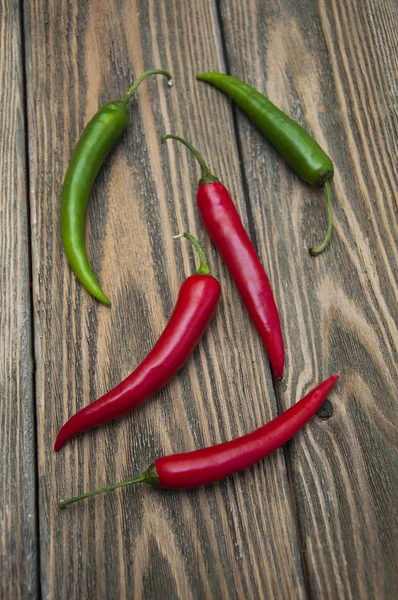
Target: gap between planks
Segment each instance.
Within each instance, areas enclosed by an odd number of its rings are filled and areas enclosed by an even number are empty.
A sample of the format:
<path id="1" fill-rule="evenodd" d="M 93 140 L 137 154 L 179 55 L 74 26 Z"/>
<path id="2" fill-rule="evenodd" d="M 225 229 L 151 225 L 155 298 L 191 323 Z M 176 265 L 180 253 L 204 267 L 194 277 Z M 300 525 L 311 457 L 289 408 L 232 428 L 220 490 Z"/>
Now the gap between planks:
<path id="1" fill-rule="evenodd" d="M 41 561 L 39 499 L 39 477 L 37 429 L 38 428 L 36 404 L 36 352 L 34 318 L 33 285 L 33 259 L 30 199 L 30 176 L 29 143 L 28 101 L 27 86 L 27 62 L 25 38 L 25 25 L 24 4 L 23 0 L 19 0 L 18 9 L 21 49 L 22 82 L 23 104 L 23 113 L 25 124 L 25 140 L 24 149 L 25 153 L 26 185 L 27 223 L 28 256 L 29 272 L 29 282 L 30 320 L 32 333 L 31 337 L 32 375 L 33 380 L 32 385 L 33 392 L 32 396 L 33 410 L 33 459 L 35 467 L 34 477 L 35 497 L 36 541 L 36 566 L 37 598 L 40 600 L 42 596 L 41 591 Z"/>

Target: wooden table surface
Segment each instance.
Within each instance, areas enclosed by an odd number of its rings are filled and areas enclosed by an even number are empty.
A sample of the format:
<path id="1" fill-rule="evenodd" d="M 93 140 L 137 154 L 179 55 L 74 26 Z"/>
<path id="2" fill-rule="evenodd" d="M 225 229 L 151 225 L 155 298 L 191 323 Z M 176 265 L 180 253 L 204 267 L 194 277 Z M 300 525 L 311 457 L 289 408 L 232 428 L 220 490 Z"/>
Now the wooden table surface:
<path id="1" fill-rule="evenodd" d="M 1 182 L 0 201 L 0 391 L 0 597 L 8 599 L 132 598 L 181 599 L 393 598 L 398 588 L 396 491 L 398 292 L 397 214 L 398 150 L 398 3 L 394 0 L 170 0 L 83 0 L 2 0 L 0 7 Z M 56 432 L 67 418 L 123 379 L 149 350 L 170 316 L 182 280 L 195 269 L 195 256 L 188 243 L 171 239 L 179 230 L 189 230 L 203 241 L 213 271 L 222 284 L 222 302 L 206 334 L 187 364 L 166 388 L 129 416 L 73 440 L 58 456 L 52 451 Z M 56 500 L 138 474 L 159 455 L 205 446 L 251 431 L 293 404 L 312 387 L 336 371 L 342 378 L 329 397 L 334 414 L 325 421 L 317 417 L 285 447 L 253 468 L 207 488 L 174 492 L 140 486 L 97 497 L 59 512 Z M 285 386 L 273 382 L 266 354 L 228 273 L 205 231 L 194 202 L 199 170 L 185 148 L 172 142 L 161 146 L 159 137 L 167 132 L 183 135 L 196 145 L 230 191 L 270 277 L 281 316 L 286 348 Z M 112 301 L 111 310 L 93 300 L 75 280 L 62 249 L 59 222 L 61 186 L 73 148 L 86 122 L 104 102 L 121 96 L 137 75 L 150 68 L 169 68 L 175 80 L 171 90 L 161 76 L 146 80 L 131 103 L 129 126 L 96 179 L 87 214 L 87 248 L 96 274 Z M 302 183 L 243 114 L 221 93 L 194 79 L 197 73 L 212 70 L 232 73 L 261 90 L 316 137 L 334 161 L 333 211 L 334 233 L 330 248 L 314 260 L 306 250 L 321 240 L 325 227 L 324 195 Z"/>

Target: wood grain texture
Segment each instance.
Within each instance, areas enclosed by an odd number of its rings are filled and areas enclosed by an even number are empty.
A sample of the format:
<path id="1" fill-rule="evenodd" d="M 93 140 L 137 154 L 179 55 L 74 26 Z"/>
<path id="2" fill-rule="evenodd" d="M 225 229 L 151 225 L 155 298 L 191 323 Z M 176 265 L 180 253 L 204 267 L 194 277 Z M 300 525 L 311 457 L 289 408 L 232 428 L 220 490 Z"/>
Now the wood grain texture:
<path id="1" fill-rule="evenodd" d="M 38 578 L 36 526 L 36 479 L 34 421 L 34 404 L 31 307 L 29 282 L 30 274 L 28 204 L 26 181 L 26 160 L 25 137 L 23 63 L 19 4 L 14 1 L 1 1 L 0 6 L 0 100 L 2 108 L 0 112 L 0 284 L 0 322 L 1 332 L 0 355 L 0 534 L 0 599 L 28 599 L 36 597 Z"/>
<path id="2" fill-rule="evenodd" d="M 205 234 L 194 205 L 198 175 L 192 156 L 171 142 L 161 147 L 160 136 L 168 131 L 184 135 L 198 146 L 235 198 L 244 220 L 248 224 L 231 111 L 222 98 L 216 98 L 211 90 L 194 82 L 197 71 L 224 68 L 216 6 L 209 2 L 174 0 L 170 3 L 98 0 L 81 2 L 33 0 L 25 6 L 33 262 L 40 505 L 41 581 L 43 598 L 281 598 L 300 598 L 305 596 L 294 516 L 282 450 L 251 470 L 206 489 L 181 492 L 158 491 L 144 486 L 96 498 L 61 512 L 56 507 L 57 499 L 137 474 L 161 454 L 197 448 L 250 431 L 277 414 L 268 361 L 229 276 Z M 73 440 L 58 456 L 52 450 L 57 430 L 74 411 L 98 397 L 128 374 L 154 343 L 172 310 L 182 279 L 194 269 L 193 251 L 187 243 L 172 240 L 172 234 L 187 228 L 203 241 L 215 275 L 220 278 L 224 297 L 207 334 L 187 365 L 166 389 L 126 418 Z M 98 177 L 89 206 L 87 218 L 88 253 L 105 292 L 112 298 L 112 309 L 98 305 L 75 281 L 62 251 L 59 224 L 60 189 L 73 147 L 85 124 L 102 103 L 121 96 L 133 79 L 148 68 L 170 68 L 176 84 L 170 91 L 162 77 L 145 81 L 131 105 L 130 125 Z"/>
<path id="3" fill-rule="evenodd" d="M 320 242 L 326 225 L 322 194 L 303 184 L 241 112 L 236 110 L 237 130 L 253 230 L 264 262 L 269 264 L 281 312 L 287 347 L 287 390 L 278 392 L 283 410 L 309 386 L 338 370 L 342 378 L 330 397 L 335 411 L 329 421 L 314 421 L 287 447 L 311 597 L 318 598 L 394 598 L 398 587 L 396 564 L 398 532 L 396 506 L 393 494 L 398 485 L 396 457 L 397 423 L 398 258 L 397 247 L 397 56 L 398 6 L 396 2 L 354 2 L 347 0 L 292 2 L 288 0 L 243 3 L 236 0 L 221 0 L 221 19 L 229 71 L 257 88 L 311 132 L 335 162 L 334 195 L 334 234 L 330 248 L 315 260 L 308 255 L 308 247 Z M 221 94 L 214 90 L 214 102 Z"/>

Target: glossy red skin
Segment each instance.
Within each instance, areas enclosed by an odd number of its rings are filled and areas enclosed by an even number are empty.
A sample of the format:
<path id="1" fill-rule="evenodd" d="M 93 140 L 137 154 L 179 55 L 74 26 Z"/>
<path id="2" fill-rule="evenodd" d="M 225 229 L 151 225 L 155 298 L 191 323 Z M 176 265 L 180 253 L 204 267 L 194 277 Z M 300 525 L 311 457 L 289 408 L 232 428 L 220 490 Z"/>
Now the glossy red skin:
<path id="1" fill-rule="evenodd" d="M 185 453 L 168 456 L 156 460 L 155 465 L 156 472 L 159 478 L 158 485 L 164 488 L 190 488 L 209 484 L 250 467 L 283 445 L 296 434 L 299 429 L 311 419 L 319 408 L 339 377 L 335 375 L 323 382 L 292 407 L 265 425 L 245 436 L 210 447 Z"/>
<path id="2" fill-rule="evenodd" d="M 200 184 L 197 195 L 197 201 L 202 220 L 213 242 L 219 251 L 231 274 L 245 304 L 251 318 L 262 339 L 268 354 L 274 374 L 279 379 L 283 379 L 284 363 L 284 346 L 279 316 L 269 281 L 264 269 L 243 225 L 235 206 L 225 186 L 218 182 Z"/>
<path id="3" fill-rule="evenodd" d="M 182 284 L 175 308 L 165 329 L 154 347 L 140 364 L 127 378 L 106 394 L 78 412 L 69 419 L 59 431 L 53 450 L 59 451 L 70 438 L 83 431 L 118 418 L 129 412 L 164 387 L 184 364 L 200 340 L 216 310 L 220 295 L 220 283 L 210 275 L 194 275 L 187 278 Z"/>

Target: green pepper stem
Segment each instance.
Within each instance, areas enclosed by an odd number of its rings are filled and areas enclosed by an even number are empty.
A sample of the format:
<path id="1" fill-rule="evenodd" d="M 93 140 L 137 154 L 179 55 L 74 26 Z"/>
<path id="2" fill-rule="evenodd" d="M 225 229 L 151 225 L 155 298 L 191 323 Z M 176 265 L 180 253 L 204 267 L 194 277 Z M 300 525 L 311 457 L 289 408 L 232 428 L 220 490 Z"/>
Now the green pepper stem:
<path id="1" fill-rule="evenodd" d="M 159 478 L 157 474 L 155 464 L 152 464 L 143 474 L 135 478 L 126 480 L 122 482 L 93 490 L 84 494 L 76 496 L 66 500 L 59 501 L 58 506 L 59 508 L 63 508 L 71 504 L 90 497 L 103 493 L 109 492 L 122 487 L 138 483 L 145 483 L 157 486 L 159 485 Z"/>
<path id="2" fill-rule="evenodd" d="M 178 141 L 185 145 L 193 154 L 197 160 L 201 168 L 202 172 L 202 176 L 198 184 L 217 182 L 219 181 L 211 172 L 208 167 L 203 158 L 195 148 L 187 141 L 183 138 L 172 134 L 167 134 L 160 139 L 163 144 L 167 139 L 173 139 Z"/>
<path id="3" fill-rule="evenodd" d="M 177 239 L 183 237 L 187 238 L 196 249 L 200 260 L 199 268 L 197 269 L 196 274 L 210 275 L 210 269 L 207 262 L 205 254 L 197 239 L 191 234 L 186 232 L 183 232 L 173 236 L 173 239 Z"/>
<path id="4" fill-rule="evenodd" d="M 122 99 L 119 102 L 123 105 L 127 104 L 130 99 L 134 94 L 141 82 L 149 76 L 158 74 L 166 76 L 168 79 L 168 85 L 172 87 L 172 76 L 168 71 L 164 70 L 150 70 L 143 73 L 133 84 Z"/>
<path id="5" fill-rule="evenodd" d="M 59 501 L 58 506 L 59 508 L 63 508 L 70 504 L 74 503 L 87 498 L 103 493 L 109 492 L 121 487 L 136 483 L 145 482 L 145 475 L 142 475 L 136 478 L 131 479 L 115 484 L 101 488 L 96 489 L 81 495 L 65 500 Z"/>
<path id="6" fill-rule="evenodd" d="M 333 227 L 332 214 L 332 203 L 331 186 L 329 182 L 325 182 L 324 186 L 325 198 L 326 202 L 327 214 L 328 225 L 326 234 L 324 239 L 322 243 L 318 247 L 314 249 L 310 247 L 309 251 L 312 256 L 316 256 L 323 252 L 329 244 L 332 234 Z"/>

